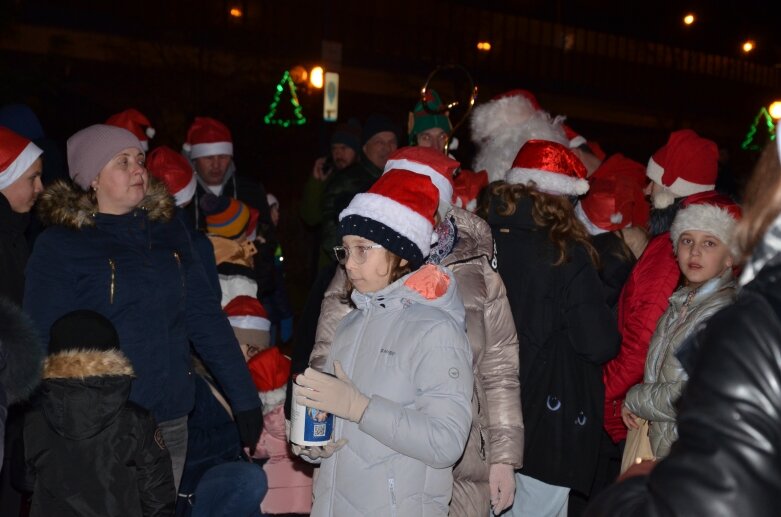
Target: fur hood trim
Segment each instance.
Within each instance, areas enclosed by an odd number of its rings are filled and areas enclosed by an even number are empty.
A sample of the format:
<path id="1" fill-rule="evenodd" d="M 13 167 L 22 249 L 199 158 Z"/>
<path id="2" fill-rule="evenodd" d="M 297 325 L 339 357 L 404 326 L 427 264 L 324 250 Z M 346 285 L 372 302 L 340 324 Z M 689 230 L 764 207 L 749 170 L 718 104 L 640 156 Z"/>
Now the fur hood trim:
<path id="1" fill-rule="evenodd" d="M 96 350 L 72 349 L 48 356 L 44 362 L 43 379 L 83 379 L 87 377 L 116 376 L 134 376 L 134 372 L 131 364 L 127 357 L 119 350 L 100 351 Z"/>
<path id="2" fill-rule="evenodd" d="M 36 331 L 32 320 L 19 307 L 9 300 L 0 297 L 0 384 L 6 392 L 8 405 L 27 399 L 38 385 L 41 378 L 41 371 L 46 349 L 41 342 Z"/>
<path id="3" fill-rule="evenodd" d="M 42 221 L 46 225 L 59 225 L 77 229 L 95 225 L 94 216 L 97 211 L 97 204 L 92 193 L 88 191 L 83 191 L 73 183 L 58 179 L 41 194 L 38 203 L 38 212 Z M 168 192 L 164 184 L 150 175 L 148 192 L 138 207 L 146 211 L 150 220 L 171 221 L 175 211 L 175 200 Z"/>

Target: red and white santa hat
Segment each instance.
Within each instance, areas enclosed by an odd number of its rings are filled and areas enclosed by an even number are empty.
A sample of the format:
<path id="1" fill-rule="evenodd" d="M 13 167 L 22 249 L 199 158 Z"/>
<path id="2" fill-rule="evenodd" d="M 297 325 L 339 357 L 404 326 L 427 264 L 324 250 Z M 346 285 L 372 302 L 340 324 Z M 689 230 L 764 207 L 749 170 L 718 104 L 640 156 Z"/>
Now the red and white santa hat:
<path id="1" fill-rule="evenodd" d="M 196 117 L 193 123 L 188 130 L 186 142 L 183 145 L 183 149 L 190 159 L 196 159 L 201 157 L 219 155 L 228 155 L 233 156 L 233 147 L 232 136 L 227 126 L 213 118 L 205 117 Z"/>
<path id="2" fill-rule="evenodd" d="M 515 184 L 534 185 L 538 190 L 555 195 L 583 195 L 589 190 L 589 184 L 587 180 L 587 171 L 584 165 L 572 151 L 561 143 L 542 140 L 530 140 L 524 144 L 516 156 L 511 169 L 506 172 L 505 179 L 507 183 Z"/>
<path id="3" fill-rule="evenodd" d="M 742 214 L 741 208 L 731 199 L 714 191 L 708 191 L 689 196 L 682 203 L 670 228 L 670 236 L 676 253 L 680 235 L 687 230 L 696 230 L 706 232 L 718 238 L 731 249 L 734 257 L 739 256 L 739 251 L 736 247 L 736 243 L 733 235 L 735 227 Z"/>
<path id="4" fill-rule="evenodd" d="M 5 189 L 19 179 L 43 152 L 43 151 L 28 139 L 4 127 L 0 127 L 0 189 Z"/>
<path id="5" fill-rule="evenodd" d="M 588 192 L 575 207 L 575 213 L 584 224 L 591 235 L 595 235 L 628 227 L 643 227 L 648 223 L 650 209 L 643 192 L 646 180 L 644 166 L 617 153 L 604 161 L 589 180 L 590 188 Z"/>
<path id="6" fill-rule="evenodd" d="M 366 193 L 358 194 L 353 198 L 347 208 L 340 213 L 339 237 L 350 235 L 360 236 L 378 244 L 400 257 L 410 262 L 412 269 L 417 269 L 429 254 L 433 235 L 434 214 L 439 206 L 439 192 L 428 176 L 405 170 L 395 169 L 384 173 Z"/>
<path id="7" fill-rule="evenodd" d="M 454 180 L 454 205 L 472 212 L 476 211 L 478 198 L 482 190 L 488 186 L 488 175 L 486 171 L 475 172 L 470 170 L 462 169 Z"/>
<path id="8" fill-rule="evenodd" d="M 263 405 L 263 415 L 268 413 L 285 402 L 286 389 L 291 370 L 291 360 L 282 354 L 278 347 L 270 347 L 255 354 L 247 363 L 251 375 Z"/>
<path id="9" fill-rule="evenodd" d="M 533 93 L 523 89 L 516 89 L 497 95 L 487 102 L 474 107 L 470 120 L 472 140 L 476 143 L 481 143 L 492 138 L 498 133 L 511 127 L 525 124 L 534 115 L 542 111 L 541 107 Z"/>
<path id="10" fill-rule="evenodd" d="M 230 301 L 223 309 L 227 316 L 232 327 L 248 330 L 255 330 L 268 331 L 270 328 L 270 320 L 265 309 L 256 297 L 249 296 L 237 296 Z"/>
<path id="11" fill-rule="evenodd" d="M 162 146 L 153 150 L 146 158 L 146 166 L 150 173 L 156 178 L 164 183 L 168 191 L 175 199 L 176 205 L 180 207 L 185 205 L 192 200 L 196 190 L 196 179 L 191 164 L 181 154 L 166 146 Z"/>
<path id="12" fill-rule="evenodd" d="M 138 139 L 144 152 L 148 151 L 149 147 L 149 140 L 155 136 L 155 130 L 152 126 L 148 118 L 139 111 L 133 108 L 130 108 L 111 116 L 106 120 L 106 124 L 122 128 L 127 130 L 134 134 Z"/>
<path id="13" fill-rule="evenodd" d="M 439 199 L 450 205 L 453 199 L 454 183 L 453 176 L 460 167 L 459 162 L 432 148 L 417 146 L 402 147 L 391 154 L 385 166 L 384 171 L 386 173 L 392 170 L 404 170 L 428 176 L 439 192 Z"/>
<path id="14" fill-rule="evenodd" d="M 678 198 L 714 189 L 718 172 L 718 146 L 712 141 L 701 137 L 691 130 L 686 129 L 672 132 L 666 144 L 655 153 L 649 160 L 647 168 L 647 176 L 653 181 L 664 188 L 662 191 L 655 193 L 652 200 L 655 208 L 662 209 L 668 207 Z"/>

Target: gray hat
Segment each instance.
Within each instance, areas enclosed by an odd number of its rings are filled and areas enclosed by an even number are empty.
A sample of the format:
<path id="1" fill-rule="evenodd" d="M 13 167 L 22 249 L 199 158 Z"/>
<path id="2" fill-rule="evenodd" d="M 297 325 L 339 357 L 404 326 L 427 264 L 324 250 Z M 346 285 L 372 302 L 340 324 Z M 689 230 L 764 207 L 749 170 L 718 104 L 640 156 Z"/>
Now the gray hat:
<path id="1" fill-rule="evenodd" d="M 116 155 L 124 149 L 133 148 L 143 149 L 137 137 L 127 130 L 113 126 L 101 124 L 97 124 L 88 127 L 72 135 L 67 142 L 67 158 L 70 176 L 74 182 L 84 190 L 89 190 L 91 184 L 106 164 Z"/>

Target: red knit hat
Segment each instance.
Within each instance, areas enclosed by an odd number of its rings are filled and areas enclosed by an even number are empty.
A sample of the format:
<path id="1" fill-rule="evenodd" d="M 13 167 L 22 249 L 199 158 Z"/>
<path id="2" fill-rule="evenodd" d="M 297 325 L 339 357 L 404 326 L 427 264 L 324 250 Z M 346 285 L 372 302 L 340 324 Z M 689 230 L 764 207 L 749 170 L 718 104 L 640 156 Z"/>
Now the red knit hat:
<path id="1" fill-rule="evenodd" d="M 736 224 L 742 216 L 741 208 L 730 198 L 713 191 L 709 191 L 689 196 L 682 203 L 670 228 L 670 235 L 676 254 L 679 237 L 682 233 L 688 230 L 698 230 L 712 234 L 732 249 L 733 255 L 738 257 L 738 251 L 734 245 L 733 232 Z"/>
<path id="2" fill-rule="evenodd" d="M 153 138 L 155 134 L 155 130 L 146 116 L 134 108 L 130 108 L 119 113 L 112 115 L 106 120 L 106 124 L 122 128 L 132 132 L 139 140 L 144 152 L 148 151 L 149 147 L 149 139 Z"/>
<path id="3" fill-rule="evenodd" d="M 488 184 L 488 173 L 484 170 L 478 172 L 462 169 L 458 175 L 454 178 L 454 205 L 467 210 L 474 212 L 477 206 L 477 199 L 480 193 Z"/>
<path id="4" fill-rule="evenodd" d="M 256 297 L 242 295 L 234 298 L 223 308 L 232 327 L 250 330 L 270 330 L 270 323 L 266 310 Z"/>
<path id="5" fill-rule="evenodd" d="M 649 218 L 649 206 L 643 192 L 645 181 L 645 168 L 639 163 L 618 154 L 612 156 L 597 169 L 590 179 L 590 189 L 575 208 L 576 213 L 592 235 L 617 230 L 631 226 L 644 228 Z"/>
<path id="6" fill-rule="evenodd" d="M 20 178 L 42 153 L 43 151 L 28 139 L 4 127 L 0 127 L 0 189 L 4 189 L 8 187 Z"/>
<path id="7" fill-rule="evenodd" d="M 404 170 L 395 169 L 385 173 L 366 193 L 356 195 L 345 210 L 340 213 L 339 236 L 354 235 L 363 237 L 381 245 L 398 256 L 409 261 L 413 269 L 417 269 L 429 254 L 433 233 L 434 215 L 439 203 L 439 192 L 428 176 Z"/>
<path id="8" fill-rule="evenodd" d="M 675 198 L 685 197 L 697 193 L 714 190 L 718 172 L 718 146 L 712 141 L 698 136 L 694 131 L 687 129 L 672 132 L 667 143 L 654 154 L 649 160 L 647 168 L 647 176 L 652 180 L 666 189 L 654 195 L 653 202 L 655 207 L 661 209 L 671 205 Z"/>
<path id="9" fill-rule="evenodd" d="M 432 182 L 439 192 L 439 199 L 449 204 L 452 203 L 454 186 L 453 175 L 461 167 L 459 162 L 432 148 L 415 146 L 401 148 L 391 154 L 384 168 L 385 173 L 391 170 L 404 170 L 424 175 L 430 178 Z"/>
<path id="10" fill-rule="evenodd" d="M 183 149 L 188 155 L 192 159 L 208 156 L 221 155 L 228 155 L 233 156 L 233 149 L 232 136 L 227 126 L 213 118 L 205 117 L 196 117 L 193 123 L 188 130 L 187 137 L 187 141 L 183 145 Z"/>
<path id="11" fill-rule="evenodd" d="M 147 168 L 152 175 L 164 183 L 169 193 L 175 198 L 177 206 L 182 206 L 191 201 L 196 190 L 196 182 L 192 167 L 186 158 L 179 153 L 166 146 L 162 146 L 155 149 L 147 156 L 146 163 Z"/>
<path id="12" fill-rule="evenodd" d="M 557 195 L 582 195 L 588 191 L 587 171 L 584 165 L 572 151 L 560 143 L 541 140 L 529 140 L 519 151 L 510 169 L 506 174 L 505 179 L 507 183 L 528 185 L 532 184 L 541 191 Z"/>

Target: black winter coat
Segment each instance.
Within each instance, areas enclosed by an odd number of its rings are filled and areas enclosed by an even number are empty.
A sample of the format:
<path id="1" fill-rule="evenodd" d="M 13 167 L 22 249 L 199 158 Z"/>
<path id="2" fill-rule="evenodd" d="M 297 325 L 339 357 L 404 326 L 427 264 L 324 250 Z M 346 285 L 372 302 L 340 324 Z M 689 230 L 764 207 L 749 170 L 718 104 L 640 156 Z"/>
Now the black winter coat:
<path id="1" fill-rule="evenodd" d="M 76 350 L 47 357 L 40 399 L 25 419 L 24 437 L 28 487 L 33 491 L 31 517 L 55 516 L 104 517 L 168 516 L 173 514 L 175 494 L 170 457 L 155 423 L 147 411 L 128 403 L 132 370 L 128 359 L 118 351 L 92 351 Z"/>
<path id="2" fill-rule="evenodd" d="M 672 447 L 670 454 L 646 477 L 636 477 L 612 486 L 594 500 L 587 512 L 587 516 L 775 516 L 779 515 L 778 498 L 781 493 L 781 256 L 776 256 L 738 295 L 737 302 L 714 315 L 700 332 L 682 346 L 679 358 L 691 377 L 678 403 L 678 440 Z"/>
<path id="3" fill-rule="evenodd" d="M 23 298 L 25 281 L 24 270 L 29 254 L 28 245 L 24 233 L 30 220 L 30 213 L 22 214 L 13 211 L 8 201 L 4 195 L 0 194 L 0 294 L 21 306 Z"/>
<path id="4" fill-rule="evenodd" d="M 598 253 L 600 260 L 599 276 L 602 284 L 606 302 L 615 315 L 617 313 L 618 302 L 622 288 L 629 276 L 636 261 L 634 257 L 618 236 L 610 231 L 592 237 L 592 243 Z"/>
<path id="5" fill-rule="evenodd" d="M 497 247 L 499 270 L 505 284 L 520 342 L 520 363 L 521 395 L 525 426 L 524 464 L 521 473 L 549 484 L 568 487 L 588 494 L 595 471 L 602 426 L 604 390 L 600 365 L 617 354 L 620 340 L 615 319 L 605 302 L 599 277 L 585 249 L 579 245 L 570 245 L 568 262 L 554 267 L 559 251 L 549 239 L 548 230 L 537 227 L 531 216 L 532 205 L 529 199 L 521 198 L 513 215 L 501 216 L 496 213 L 497 199 L 492 200 L 488 218 Z"/>

